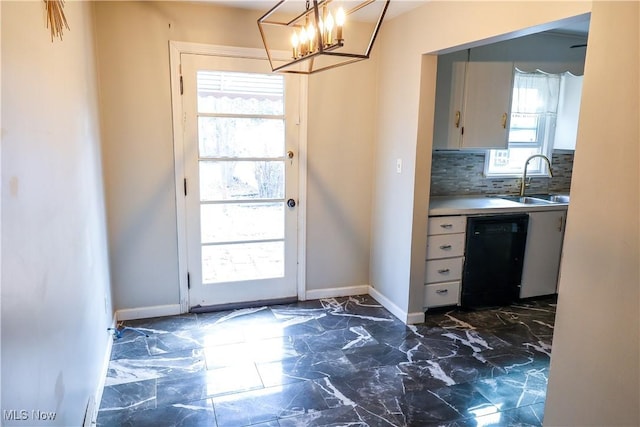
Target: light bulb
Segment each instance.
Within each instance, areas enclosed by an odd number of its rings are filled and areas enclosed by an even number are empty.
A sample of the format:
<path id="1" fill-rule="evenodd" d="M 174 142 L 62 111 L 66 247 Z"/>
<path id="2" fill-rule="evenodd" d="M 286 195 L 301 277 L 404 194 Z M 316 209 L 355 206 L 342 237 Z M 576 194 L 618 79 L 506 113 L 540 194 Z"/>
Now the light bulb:
<path id="1" fill-rule="evenodd" d="M 333 42 L 333 34 L 334 20 L 332 15 L 330 12 L 327 14 L 326 21 L 326 44 L 330 46 Z"/>
<path id="2" fill-rule="evenodd" d="M 291 42 L 293 50 L 293 58 L 296 59 L 298 55 L 298 49 L 297 49 L 299 42 L 298 36 L 295 30 L 291 37 Z"/>
<path id="3" fill-rule="evenodd" d="M 299 38 L 300 46 L 300 54 L 302 55 L 306 55 L 308 47 L 308 43 L 307 33 L 304 27 L 300 30 Z"/>
<path id="4" fill-rule="evenodd" d="M 309 51 L 312 52 L 314 51 L 315 28 L 312 23 L 309 23 L 308 27 L 307 28 L 307 34 L 309 47 Z"/>
<path id="5" fill-rule="evenodd" d="M 337 31 L 336 37 L 338 41 L 342 41 L 343 40 L 343 36 L 342 32 L 346 17 L 345 14 L 344 10 L 341 6 L 337 11 L 336 15 L 336 19 Z"/>
<path id="6" fill-rule="evenodd" d="M 336 23 L 339 27 L 344 25 L 346 17 L 343 7 L 341 7 L 337 10 L 336 17 Z"/>

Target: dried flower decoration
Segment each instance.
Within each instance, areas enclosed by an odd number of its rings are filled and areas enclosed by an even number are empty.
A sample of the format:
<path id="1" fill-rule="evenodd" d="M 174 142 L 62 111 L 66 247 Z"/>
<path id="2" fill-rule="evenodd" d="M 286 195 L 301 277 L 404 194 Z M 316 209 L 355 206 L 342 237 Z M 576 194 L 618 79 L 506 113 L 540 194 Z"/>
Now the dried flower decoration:
<path id="1" fill-rule="evenodd" d="M 47 28 L 50 28 L 51 40 L 53 43 L 54 37 L 59 37 L 61 41 L 62 38 L 64 27 L 68 30 L 70 30 L 63 10 L 64 6 L 64 0 L 44 0 L 46 10 Z"/>

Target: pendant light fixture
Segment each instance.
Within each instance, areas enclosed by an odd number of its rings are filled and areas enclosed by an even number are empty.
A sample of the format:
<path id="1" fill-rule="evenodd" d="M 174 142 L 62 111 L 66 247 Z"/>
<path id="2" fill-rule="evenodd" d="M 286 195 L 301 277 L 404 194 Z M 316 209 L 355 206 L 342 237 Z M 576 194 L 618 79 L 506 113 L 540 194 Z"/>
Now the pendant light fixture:
<path id="1" fill-rule="evenodd" d="M 271 67 L 274 72 L 302 74 L 310 74 L 363 60 L 368 59 L 388 7 L 390 0 L 306 0 L 306 2 L 281 0 L 258 20 L 258 26 Z M 274 50 L 282 50 L 286 45 L 290 51 L 290 61 L 278 60 Z"/>

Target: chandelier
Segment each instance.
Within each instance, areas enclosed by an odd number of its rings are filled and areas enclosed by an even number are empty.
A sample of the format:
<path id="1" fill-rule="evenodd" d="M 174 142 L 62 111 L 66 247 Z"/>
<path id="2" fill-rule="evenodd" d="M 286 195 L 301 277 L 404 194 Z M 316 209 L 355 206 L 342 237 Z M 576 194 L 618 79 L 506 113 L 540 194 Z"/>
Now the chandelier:
<path id="1" fill-rule="evenodd" d="M 258 20 L 258 26 L 271 67 L 274 72 L 302 74 L 310 74 L 363 60 L 368 59 L 389 4 L 390 0 L 306 0 L 306 2 L 281 0 Z M 283 50 L 289 51 L 288 59 L 277 53 Z"/>

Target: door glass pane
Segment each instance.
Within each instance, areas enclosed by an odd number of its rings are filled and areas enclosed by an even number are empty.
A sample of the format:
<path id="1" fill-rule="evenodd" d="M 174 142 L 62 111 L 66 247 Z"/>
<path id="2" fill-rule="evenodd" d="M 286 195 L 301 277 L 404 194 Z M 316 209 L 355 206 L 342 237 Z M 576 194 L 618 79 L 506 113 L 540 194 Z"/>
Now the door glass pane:
<path id="1" fill-rule="evenodd" d="M 264 115 L 284 115 L 284 76 L 275 74 L 263 74 L 217 71 L 197 71 L 198 112 L 203 113 L 245 114 Z"/>
<path id="2" fill-rule="evenodd" d="M 284 239 L 284 202 L 277 203 L 239 203 L 209 204 L 201 205 L 201 243 L 211 243 L 271 239 Z"/>
<path id="3" fill-rule="evenodd" d="M 284 199 L 284 161 L 224 161 L 202 160 L 200 164 L 200 195 L 201 201 L 210 201 L 252 199 Z"/>
<path id="4" fill-rule="evenodd" d="M 199 117 L 199 147 L 200 157 L 284 157 L 284 119 L 276 119 L 242 118 L 232 117 Z"/>
<path id="5" fill-rule="evenodd" d="M 284 276 L 284 242 L 269 242 L 238 244 L 205 246 L 202 247 L 202 272 L 203 284 L 274 278 Z"/>

